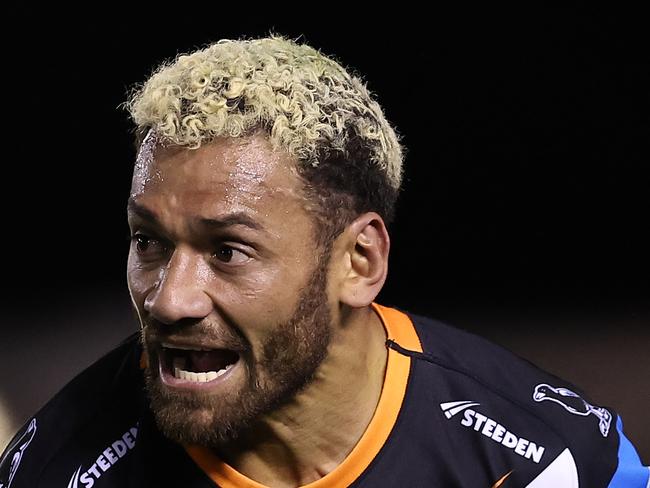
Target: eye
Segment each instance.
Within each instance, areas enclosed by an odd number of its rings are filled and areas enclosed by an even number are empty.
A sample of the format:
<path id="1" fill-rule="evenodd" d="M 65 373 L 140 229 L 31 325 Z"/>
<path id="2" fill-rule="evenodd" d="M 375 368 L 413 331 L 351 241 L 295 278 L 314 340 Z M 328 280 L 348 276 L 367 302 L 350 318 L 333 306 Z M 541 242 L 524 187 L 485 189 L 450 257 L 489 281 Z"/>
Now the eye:
<path id="1" fill-rule="evenodd" d="M 134 236 L 134 237 L 136 248 L 138 252 L 143 253 L 147 250 L 149 245 L 150 239 L 142 234 L 138 234 Z"/>
<path id="2" fill-rule="evenodd" d="M 165 246 L 161 242 L 156 239 L 141 233 L 135 233 L 132 237 L 137 253 L 144 256 L 149 256 L 157 254 L 161 254 L 165 252 Z"/>
<path id="3" fill-rule="evenodd" d="M 213 255 L 218 261 L 232 265 L 239 265 L 244 264 L 250 260 L 250 258 L 247 254 L 240 250 L 232 246 L 225 244 L 219 244 L 217 248 Z"/>

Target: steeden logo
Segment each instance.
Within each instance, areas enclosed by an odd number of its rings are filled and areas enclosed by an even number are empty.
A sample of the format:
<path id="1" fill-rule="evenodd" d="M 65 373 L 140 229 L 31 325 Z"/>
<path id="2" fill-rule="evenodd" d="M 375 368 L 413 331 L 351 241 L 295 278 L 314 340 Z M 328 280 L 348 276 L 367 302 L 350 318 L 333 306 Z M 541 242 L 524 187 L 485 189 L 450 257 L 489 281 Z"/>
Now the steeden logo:
<path id="1" fill-rule="evenodd" d="M 81 464 L 73 474 L 68 484 L 68 488 L 79 488 L 79 482 L 85 488 L 91 488 L 97 480 L 131 450 L 135 447 L 137 432 L 137 426 L 134 426 L 122 435 L 120 439 L 115 440 L 110 446 L 103 450 L 94 463 L 83 473 Z"/>
<path id="2" fill-rule="evenodd" d="M 446 418 L 451 419 L 456 415 L 463 412 L 463 417 L 460 424 L 466 427 L 471 428 L 507 448 L 512 450 L 517 454 L 536 463 L 540 462 L 545 450 L 543 446 L 539 446 L 534 442 L 516 435 L 508 430 L 500 423 L 476 411 L 472 407 L 480 406 L 480 403 L 467 400 L 465 401 L 458 401 L 441 403 L 440 406 Z"/>

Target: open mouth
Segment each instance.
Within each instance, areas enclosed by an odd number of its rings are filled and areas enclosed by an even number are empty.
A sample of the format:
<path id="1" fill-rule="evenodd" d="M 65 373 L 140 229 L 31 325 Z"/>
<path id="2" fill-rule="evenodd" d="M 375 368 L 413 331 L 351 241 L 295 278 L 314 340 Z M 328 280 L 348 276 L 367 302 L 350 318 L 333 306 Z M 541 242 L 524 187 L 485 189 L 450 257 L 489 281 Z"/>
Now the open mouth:
<path id="1" fill-rule="evenodd" d="M 163 343 L 160 352 L 160 366 L 161 372 L 171 376 L 177 380 L 195 383 L 206 383 L 216 380 L 228 372 L 239 360 L 239 354 L 235 351 L 224 349 L 206 349 Z"/>

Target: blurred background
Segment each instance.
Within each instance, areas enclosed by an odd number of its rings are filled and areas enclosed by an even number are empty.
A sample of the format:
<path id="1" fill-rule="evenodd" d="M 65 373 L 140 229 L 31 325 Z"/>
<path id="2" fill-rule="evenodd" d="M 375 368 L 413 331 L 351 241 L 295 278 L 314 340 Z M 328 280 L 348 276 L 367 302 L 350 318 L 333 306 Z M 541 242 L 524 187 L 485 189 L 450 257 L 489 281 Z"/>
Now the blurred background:
<path id="1" fill-rule="evenodd" d="M 407 150 L 405 183 L 393 229 L 390 278 L 378 302 L 431 316 L 486 337 L 583 388 L 594 403 L 611 407 L 623 416 L 626 430 L 647 465 L 650 459 L 650 354 L 650 235 L 648 231 L 650 140 L 650 70 L 647 29 L 640 13 L 530 8 L 517 11 L 451 9 L 422 12 L 344 12 L 334 9 L 299 17 L 278 11 L 228 12 L 219 9 L 137 17 L 133 13 L 12 7 L 6 16 L 17 32 L 3 50 L 4 94 L 3 234 L 2 333 L 0 344 L 0 448 L 6 444 L 19 426 L 71 378 L 137 328 L 124 282 L 128 237 L 125 213 L 134 153 L 127 114 L 120 107 L 129 89 L 146 78 L 160 61 L 221 38 L 253 37 L 275 32 L 310 43 L 363 76 L 401 135 Z"/>

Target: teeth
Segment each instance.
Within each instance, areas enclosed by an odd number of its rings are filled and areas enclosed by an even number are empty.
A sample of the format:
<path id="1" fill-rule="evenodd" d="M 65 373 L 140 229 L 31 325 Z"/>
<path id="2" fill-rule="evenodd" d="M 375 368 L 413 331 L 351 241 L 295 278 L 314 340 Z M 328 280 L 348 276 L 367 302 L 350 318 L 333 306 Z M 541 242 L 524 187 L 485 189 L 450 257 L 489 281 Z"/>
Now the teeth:
<path id="1" fill-rule="evenodd" d="M 217 372 L 216 373 L 216 377 L 218 377 L 226 373 L 232 366 L 232 364 L 231 364 L 222 369 Z"/>
<path id="2" fill-rule="evenodd" d="M 174 374 L 175 378 L 193 382 L 208 382 L 213 380 L 221 376 L 227 372 L 233 365 L 231 364 L 216 372 L 213 371 L 197 373 L 185 370 L 179 367 L 174 366 Z"/>

